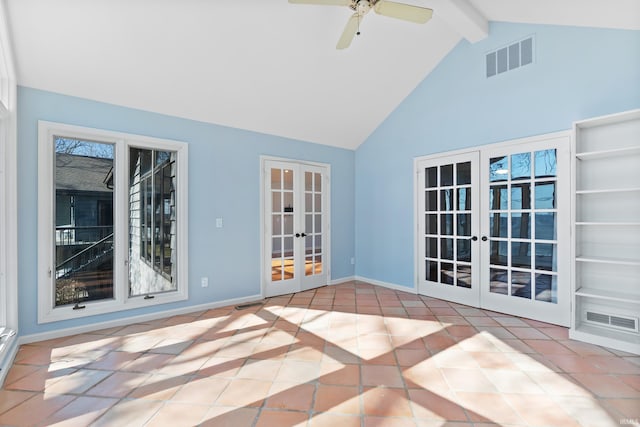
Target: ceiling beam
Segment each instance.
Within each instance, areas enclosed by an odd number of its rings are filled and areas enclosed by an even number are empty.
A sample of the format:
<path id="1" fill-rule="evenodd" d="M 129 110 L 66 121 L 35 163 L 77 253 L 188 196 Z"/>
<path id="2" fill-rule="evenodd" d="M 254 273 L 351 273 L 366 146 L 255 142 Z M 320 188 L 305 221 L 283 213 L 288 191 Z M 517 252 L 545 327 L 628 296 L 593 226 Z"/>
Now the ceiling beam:
<path id="1" fill-rule="evenodd" d="M 447 23 L 452 27 L 463 37 L 470 42 L 474 43 L 488 37 L 488 20 L 467 0 L 437 0 L 434 4 L 434 13 L 441 17 Z"/>

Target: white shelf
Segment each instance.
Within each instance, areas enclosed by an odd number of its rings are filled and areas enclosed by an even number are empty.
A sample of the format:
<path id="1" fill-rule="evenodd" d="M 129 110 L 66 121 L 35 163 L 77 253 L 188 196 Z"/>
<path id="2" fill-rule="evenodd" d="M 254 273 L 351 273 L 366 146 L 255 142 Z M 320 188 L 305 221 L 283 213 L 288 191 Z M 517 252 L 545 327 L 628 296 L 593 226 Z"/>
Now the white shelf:
<path id="1" fill-rule="evenodd" d="M 590 263 L 597 263 L 610 264 L 623 265 L 640 266 L 640 260 L 634 259 L 615 258 L 605 257 L 581 256 L 577 256 L 575 261 Z"/>
<path id="2" fill-rule="evenodd" d="M 576 194 L 599 194 L 616 193 L 639 192 L 640 192 L 640 187 L 636 187 L 634 188 L 622 188 L 604 189 L 582 190 L 578 190 L 577 189 Z"/>
<path id="3" fill-rule="evenodd" d="M 605 158 L 610 157 L 631 155 L 636 154 L 640 154 L 640 140 L 637 145 L 639 146 L 623 148 L 607 150 L 584 152 L 576 154 L 576 158 L 580 160 L 584 160 Z"/>
<path id="4" fill-rule="evenodd" d="M 640 110 L 626 112 L 574 123 L 573 151 L 575 155 L 572 185 L 575 233 L 573 245 L 574 263 L 574 275 L 572 279 L 574 308 L 570 338 L 640 354 L 640 334 L 634 331 L 624 331 L 613 326 L 593 324 L 585 320 L 587 310 L 599 310 L 605 315 L 617 315 L 636 319 L 640 310 L 640 280 L 637 276 L 640 265 L 639 247 L 640 231 L 640 135 Z"/>
<path id="5" fill-rule="evenodd" d="M 624 292 L 618 292 L 593 288 L 579 287 L 575 292 L 575 296 L 587 297 L 600 299 L 620 302 L 640 304 L 640 294 L 635 294 Z"/>

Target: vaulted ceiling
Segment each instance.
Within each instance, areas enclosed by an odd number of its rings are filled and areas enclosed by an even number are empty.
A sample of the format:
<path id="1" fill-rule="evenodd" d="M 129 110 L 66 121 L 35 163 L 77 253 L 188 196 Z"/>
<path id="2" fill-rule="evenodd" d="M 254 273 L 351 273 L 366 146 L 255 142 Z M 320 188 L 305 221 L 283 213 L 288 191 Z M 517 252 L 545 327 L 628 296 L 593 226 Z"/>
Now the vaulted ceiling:
<path id="1" fill-rule="evenodd" d="M 488 21 L 499 21 L 617 28 L 640 30 L 640 0 L 395 0 L 435 10 L 432 19 L 423 26 L 370 13 L 361 21 L 360 34 L 346 50 L 335 50 L 335 45 L 352 11 L 345 7 L 288 4 L 287 0 L 6 0 L 19 85 L 191 119 L 355 150 L 375 129 L 463 38 L 473 43 L 488 36 Z"/>

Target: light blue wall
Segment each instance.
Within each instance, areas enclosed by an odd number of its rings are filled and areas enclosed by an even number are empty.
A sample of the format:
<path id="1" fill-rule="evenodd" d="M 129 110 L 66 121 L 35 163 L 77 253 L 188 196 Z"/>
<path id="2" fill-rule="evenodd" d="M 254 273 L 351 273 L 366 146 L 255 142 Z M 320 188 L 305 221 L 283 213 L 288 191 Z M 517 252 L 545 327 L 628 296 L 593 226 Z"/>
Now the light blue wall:
<path id="1" fill-rule="evenodd" d="M 463 40 L 368 139 L 356 152 L 356 272 L 358 276 L 407 287 L 414 286 L 414 268 L 413 159 L 418 156 L 569 129 L 573 121 L 640 107 L 640 32 L 570 27 L 491 23 L 489 38 L 472 45 Z M 535 63 L 488 79 L 485 75 L 485 54 L 524 38 L 535 35 Z"/>
<path id="2" fill-rule="evenodd" d="M 22 87 L 18 89 L 18 133 L 19 295 L 20 335 L 26 335 L 164 310 L 260 294 L 259 173 L 260 154 L 327 163 L 331 165 L 332 279 L 351 277 L 355 273 L 349 259 L 354 256 L 354 152 L 330 147 L 151 113 Z M 37 325 L 37 120 L 43 120 L 189 142 L 189 301 L 43 325 Z M 202 288 L 198 280 L 207 275 L 210 281 L 209 288 Z M 215 217 L 224 217 L 224 228 L 215 228 Z"/>

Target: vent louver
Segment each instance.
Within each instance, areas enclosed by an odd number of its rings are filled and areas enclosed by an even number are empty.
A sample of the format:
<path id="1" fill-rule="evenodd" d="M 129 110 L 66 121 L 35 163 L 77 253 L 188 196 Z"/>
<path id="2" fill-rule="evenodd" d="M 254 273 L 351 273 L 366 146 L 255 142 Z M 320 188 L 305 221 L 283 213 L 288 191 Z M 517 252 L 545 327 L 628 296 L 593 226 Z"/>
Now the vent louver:
<path id="1" fill-rule="evenodd" d="M 486 54 L 486 76 L 487 78 L 533 63 L 533 36 Z"/>
<path id="2" fill-rule="evenodd" d="M 625 317 L 590 311 L 586 311 L 586 321 L 604 326 L 612 327 L 618 329 L 625 330 L 631 332 L 638 332 L 638 318 Z"/>

